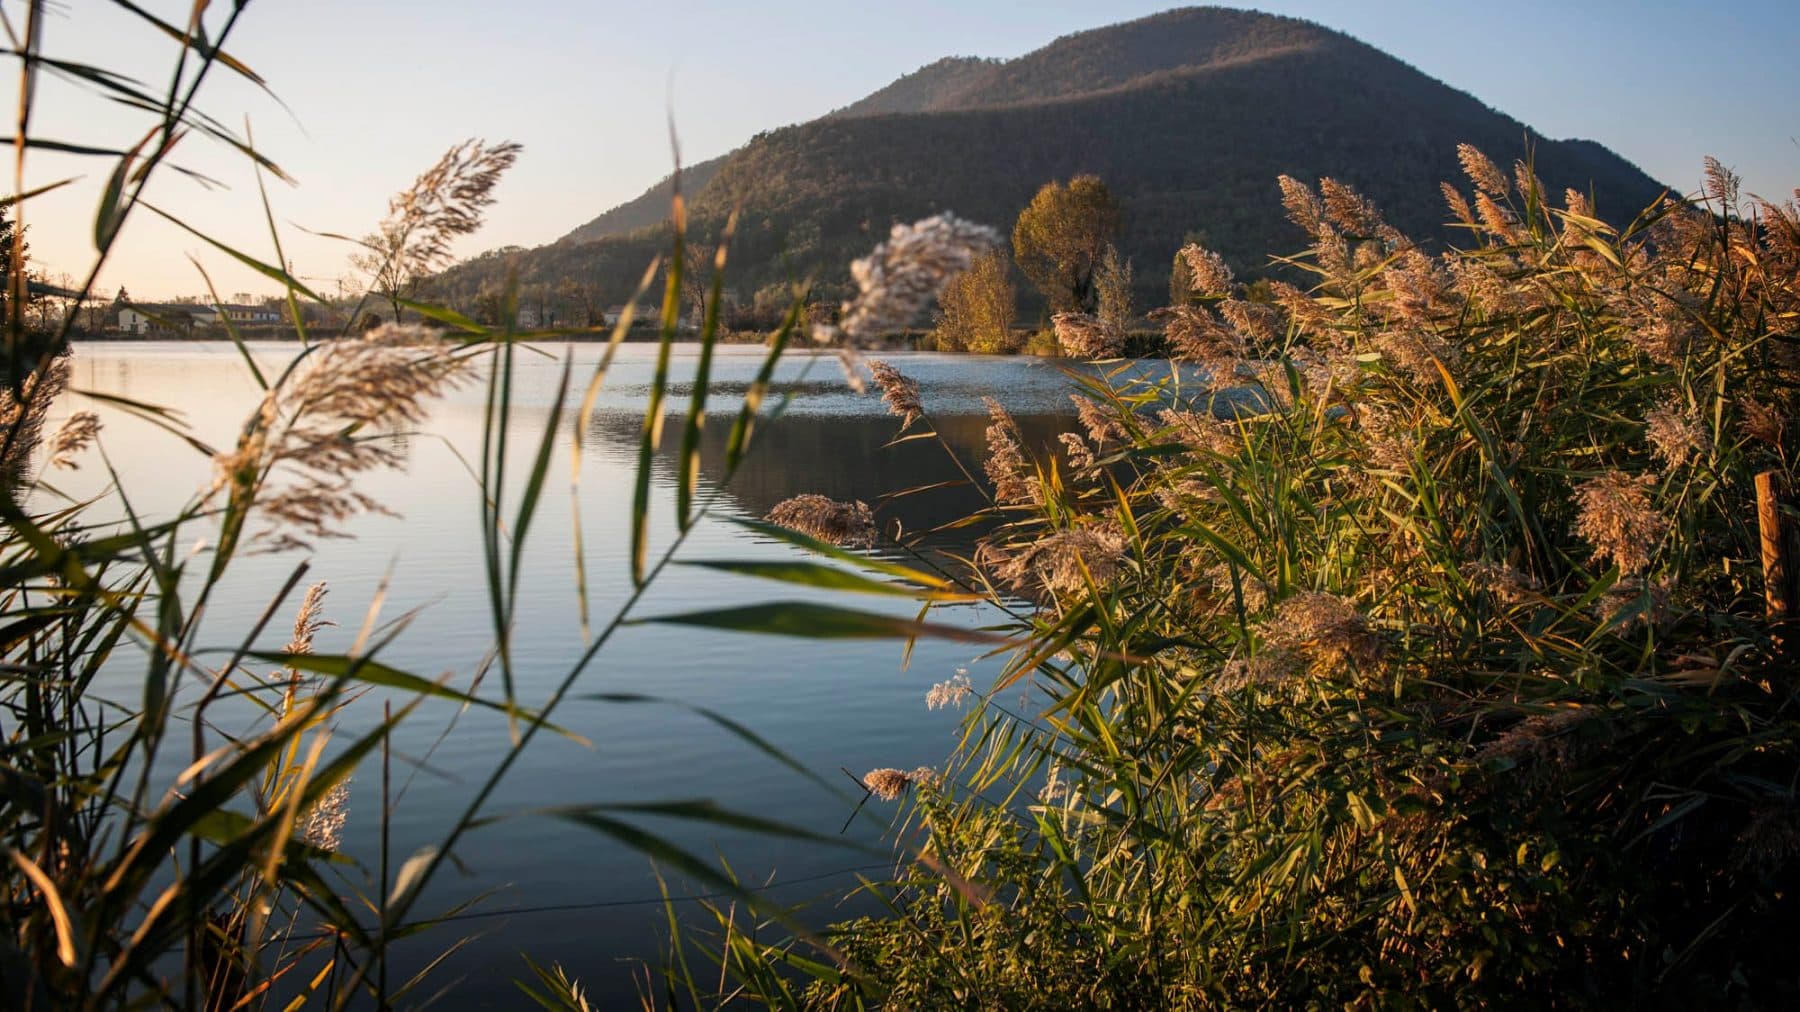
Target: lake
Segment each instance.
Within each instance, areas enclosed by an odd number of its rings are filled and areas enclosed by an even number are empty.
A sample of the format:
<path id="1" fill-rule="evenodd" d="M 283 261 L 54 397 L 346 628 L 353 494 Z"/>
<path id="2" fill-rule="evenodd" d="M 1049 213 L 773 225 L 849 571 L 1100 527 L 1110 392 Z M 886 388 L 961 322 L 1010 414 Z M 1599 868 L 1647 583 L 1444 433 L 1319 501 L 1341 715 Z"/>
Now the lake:
<path id="1" fill-rule="evenodd" d="M 489 803 L 492 814 L 624 800 L 701 798 L 836 837 L 861 795 L 841 770 L 939 765 L 955 743 L 960 713 L 925 708 L 926 690 L 965 667 L 980 689 L 999 669 L 970 645 L 921 641 L 906 665 L 898 641 L 800 641 L 653 624 L 624 627 L 584 675 L 574 694 L 643 693 L 725 713 L 845 790 L 836 797 L 684 708 L 572 698 L 553 719 L 592 745 L 540 734 Z M 205 621 L 204 646 L 235 646 L 299 562 L 331 587 L 318 652 L 346 651 L 384 582 L 381 621 L 411 616 L 382 660 L 466 688 L 495 641 L 484 581 L 476 484 L 463 461 L 479 460 L 484 386 L 473 382 L 441 401 L 419 431 L 398 438 L 405 465 L 359 484 L 396 515 L 366 515 L 312 550 L 241 558 Z M 665 943 L 657 885 L 647 858 L 592 832 L 543 817 L 522 816 L 469 834 L 420 907 L 420 915 L 483 895 L 468 915 L 400 951 L 411 969 L 466 934 L 477 936 L 435 972 L 426 993 L 457 981 L 452 1007 L 517 1006 L 512 978 L 529 975 L 520 953 L 579 975 L 600 1008 L 631 999 L 633 959 L 655 959 Z M 803 491 L 865 501 L 912 532 L 974 510 L 982 499 L 965 485 L 883 502 L 883 494 L 958 478 L 942 447 L 924 439 L 888 447 L 899 426 L 876 397 L 848 391 L 832 358 L 793 354 L 777 372 L 795 396 L 782 417 L 760 428 L 751 458 L 726 488 L 715 485 L 729 421 L 761 360 L 762 348 L 719 347 L 701 470 L 702 500 L 717 492 L 716 506 L 682 546 L 679 560 L 799 557 L 802 553 L 733 525 Z M 584 442 L 578 502 L 568 492 L 570 406 L 529 550 L 514 638 L 520 702 L 535 708 L 583 650 L 572 548 L 572 517 L 580 510 L 592 611 L 602 624 L 629 592 L 627 524 L 641 420 L 656 347 L 622 345 Z M 70 387 L 181 408 L 196 438 L 228 447 L 259 396 L 240 354 L 230 344 L 80 344 Z M 394 734 L 393 863 L 441 836 L 507 747 L 510 729 L 501 715 L 428 704 Z M 904 353 L 884 356 L 916 380 L 948 443 L 979 474 L 987 395 L 1014 410 L 1029 440 L 1047 446 L 1069 416 L 1072 381 L 1054 364 L 1035 359 Z M 834 900 L 883 868 L 867 854 L 665 821 L 646 824 L 707 861 L 725 855 L 743 879 L 769 883 L 783 901 Z M 211 461 L 171 434 L 104 405 L 102 445 L 141 515 L 164 516 L 211 479 Z M 912 616 L 908 602 L 836 597 L 677 564 L 659 578 L 634 617 L 784 599 L 827 600 Z M 515 446 L 536 447 L 567 356 L 572 355 L 576 402 L 602 348 L 579 345 L 522 352 L 511 417 Z M 346 880 L 372 893 L 380 802 L 379 765 L 367 764 L 352 785 L 343 852 L 362 864 Z M 674 454 L 666 448 L 656 465 L 652 559 L 672 537 Z M 847 841 L 878 845 L 898 806 L 869 802 L 842 834 Z M 91 451 L 79 471 L 45 475 L 71 497 L 102 493 L 107 476 Z M 339 722 L 345 738 L 379 721 L 384 695 L 362 695 Z M 115 663 L 104 691 L 135 700 L 141 655 Z M 676 346 L 673 407 L 683 411 L 697 348 Z M 934 621 L 979 626 L 994 615 L 970 605 L 940 609 Z M 284 364 L 298 349 L 277 343 L 252 349 L 266 371 Z M 278 650 L 285 641 L 297 593 L 260 645 Z M 71 391 L 50 421 L 94 403 Z M 854 911 L 824 903 L 808 916 L 822 922 Z M 499 698 L 496 675 L 478 691 Z M 676 880 L 678 897 L 700 891 Z M 186 763 L 171 755 L 167 776 Z"/>

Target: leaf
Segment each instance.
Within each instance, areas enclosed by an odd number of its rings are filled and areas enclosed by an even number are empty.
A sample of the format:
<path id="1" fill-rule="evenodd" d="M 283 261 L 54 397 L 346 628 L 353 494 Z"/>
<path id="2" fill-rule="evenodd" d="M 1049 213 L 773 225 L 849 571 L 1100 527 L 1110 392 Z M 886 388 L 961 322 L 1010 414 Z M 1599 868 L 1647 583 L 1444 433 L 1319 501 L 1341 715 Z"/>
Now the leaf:
<path id="1" fill-rule="evenodd" d="M 140 203 L 143 207 L 210 245 L 252 270 L 294 291 L 301 293 L 316 302 L 322 303 L 326 301 L 285 270 L 266 264 L 235 249 L 199 231 L 180 219 L 149 203 Z"/>
<path id="2" fill-rule="evenodd" d="M 733 518 L 733 523 L 773 539 L 794 545 L 811 552 L 891 576 L 921 586 L 936 589 L 950 589 L 954 585 L 947 579 L 895 563 L 850 551 L 785 527 L 764 521 L 745 518 Z"/>
<path id="3" fill-rule="evenodd" d="M 53 925 L 57 940 L 57 956 L 65 966 L 72 968 L 76 965 L 77 955 L 73 942 L 72 922 L 67 909 L 54 883 L 39 866 L 17 850 L 8 848 L 8 854 L 30 880 L 42 895 Z"/>
<path id="4" fill-rule="evenodd" d="M 450 700 L 491 710 L 535 722 L 536 716 L 529 711 L 478 697 L 365 657 L 346 655 L 252 651 L 247 656 L 273 664 L 417 694 Z M 586 742 L 585 738 L 545 722 L 546 728 L 578 741 Z"/>
<path id="5" fill-rule="evenodd" d="M 422 882 L 425 871 L 433 864 L 438 852 L 436 847 L 427 845 L 415 852 L 401 867 L 396 876 L 393 888 L 387 901 L 387 907 L 398 906 L 402 901 L 410 900 L 412 894 Z"/>
<path id="6" fill-rule="evenodd" d="M 673 706 L 687 711 L 708 720 L 774 760 L 822 787 L 829 793 L 839 793 L 838 788 L 825 780 L 743 724 L 716 711 L 677 700 L 632 693 L 595 693 L 579 697 L 588 700 L 619 704 L 649 703 Z"/>
<path id="7" fill-rule="evenodd" d="M 825 835 L 774 820 L 721 807 L 709 799 L 686 799 L 639 802 L 616 802 L 531 809 L 488 817 L 472 824 L 473 829 L 520 817 L 548 817 L 583 823 L 585 818 L 599 813 L 641 815 L 681 819 L 758 833 L 853 849 L 863 849 L 840 837 Z"/>
<path id="8" fill-rule="evenodd" d="M 693 494 L 699 475 L 700 451 L 705 419 L 705 408 L 710 389 L 710 377 L 723 297 L 723 280 L 728 248 L 736 229 L 737 215 L 735 209 L 726 223 L 716 255 L 702 327 L 699 358 L 692 384 L 691 404 L 686 417 L 682 442 L 679 454 L 676 510 L 678 530 L 687 531 L 693 522 Z"/>
<path id="9" fill-rule="evenodd" d="M 729 475 L 735 472 L 748 448 L 758 412 L 772 380 L 773 372 L 804 312 L 804 290 L 796 290 L 795 297 L 783 322 L 770 341 L 770 349 L 746 393 L 728 442 L 724 472 Z"/>
<path id="10" fill-rule="evenodd" d="M 1397 864 L 1394 868 L 1394 877 L 1404 903 L 1412 914 L 1416 916 L 1418 911 L 1415 899 L 1409 884 L 1401 868 Z"/>
<path id="11" fill-rule="evenodd" d="M 668 265 L 657 360 L 643 419 L 631 512 L 630 569 L 633 585 L 640 588 L 644 585 L 648 551 L 649 502 L 655 450 L 659 447 L 665 419 L 664 412 L 671 349 L 678 321 L 685 221 L 681 195 L 677 192 L 673 199 L 672 219 L 674 223 L 673 248 Z"/>
<path id="12" fill-rule="evenodd" d="M 923 589 L 869 578 L 849 570 L 803 561 L 757 560 L 694 560 L 677 564 L 749 576 L 769 580 L 825 589 L 938 601 L 976 601 L 984 599 L 982 595 L 935 589 Z"/>
<path id="13" fill-rule="evenodd" d="M 776 602 L 766 604 L 656 616 L 627 624 L 672 624 L 815 639 L 864 639 L 887 638 L 908 639 L 922 636 L 969 643 L 1006 643 L 1011 641 L 1001 634 L 920 622 L 899 617 L 805 602 Z"/>
<path id="14" fill-rule="evenodd" d="M 490 333 L 490 328 L 446 307 L 425 303 L 416 302 L 405 298 L 395 299 L 402 308 L 410 309 L 425 317 L 472 334 L 485 336 Z"/>

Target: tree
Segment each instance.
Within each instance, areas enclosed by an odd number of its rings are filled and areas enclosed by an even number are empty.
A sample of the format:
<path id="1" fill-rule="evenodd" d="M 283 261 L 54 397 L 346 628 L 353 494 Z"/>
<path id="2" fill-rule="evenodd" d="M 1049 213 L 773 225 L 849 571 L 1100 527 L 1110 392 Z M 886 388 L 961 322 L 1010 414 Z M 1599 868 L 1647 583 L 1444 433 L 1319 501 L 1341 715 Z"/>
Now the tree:
<path id="1" fill-rule="evenodd" d="M 1020 271 L 1046 298 L 1052 312 L 1094 312 L 1097 306 L 1094 278 L 1103 254 L 1120 229 L 1119 205 L 1099 177 L 1085 174 L 1071 179 L 1066 186 L 1054 182 L 1044 185 L 1020 215 L 1013 231 L 1013 248 Z"/>
<path id="2" fill-rule="evenodd" d="M 976 258 L 969 268 L 951 279 L 940 293 L 933 337 L 937 349 L 944 351 L 964 350 L 984 354 L 1012 353 L 1018 349 L 1012 329 L 1016 314 L 1016 290 L 1011 280 L 1005 252 L 996 250 Z"/>
<path id="3" fill-rule="evenodd" d="M 12 200 L 0 200 L 0 319 L 10 328 L 14 313 L 14 306 L 18 305 L 22 314 L 25 301 L 15 299 L 15 283 L 23 295 L 27 286 L 29 247 L 11 214 Z"/>
<path id="4" fill-rule="evenodd" d="M 1133 315 L 1132 295 L 1133 274 L 1130 262 L 1121 257 L 1115 246 L 1108 243 L 1095 277 L 1097 315 L 1103 323 L 1122 334 L 1128 329 Z"/>
<path id="5" fill-rule="evenodd" d="M 352 264 L 369 275 L 371 288 L 388 301 L 397 322 L 403 305 L 421 279 L 451 264 L 451 245 L 455 238 L 475 232 L 481 226 L 484 209 L 495 202 L 491 192 L 521 150 L 520 145 L 508 142 L 488 147 L 484 141 L 470 139 L 450 149 L 438 162 L 390 201 L 388 216 L 362 242 L 365 251 L 351 256 Z"/>
<path id="6" fill-rule="evenodd" d="M 583 283 L 565 274 L 557 283 L 556 293 L 558 297 L 571 307 L 581 310 L 582 327 L 591 328 L 602 324 L 602 308 L 598 304 L 598 293 L 595 286 Z"/>

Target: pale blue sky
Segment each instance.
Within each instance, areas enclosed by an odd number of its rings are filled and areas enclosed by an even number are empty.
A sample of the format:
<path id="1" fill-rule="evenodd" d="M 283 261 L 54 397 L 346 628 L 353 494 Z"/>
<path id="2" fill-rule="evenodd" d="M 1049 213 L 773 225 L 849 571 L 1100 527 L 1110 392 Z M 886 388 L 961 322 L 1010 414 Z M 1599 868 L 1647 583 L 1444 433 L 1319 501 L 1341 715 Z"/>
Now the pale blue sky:
<path id="1" fill-rule="evenodd" d="M 808 0 L 662 5 L 564 0 L 254 0 L 228 48 L 267 77 L 293 115 L 249 87 L 220 78 L 205 107 L 228 124 L 251 120 L 258 143 L 302 184 L 271 189 L 280 221 L 317 230 L 363 233 L 384 213 L 386 200 L 455 141 L 470 136 L 516 140 L 525 148 L 483 230 L 461 249 L 466 255 L 504 244 L 541 244 L 647 187 L 669 169 L 664 113 L 671 103 L 689 161 L 723 153 L 761 130 L 816 117 L 945 55 L 1017 56 L 1062 35 L 1167 9 L 1168 3 L 1072 3 L 1065 0 L 853 3 Z M 1693 0 L 1491 3 L 1460 0 L 1269 0 L 1244 6 L 1316 20 L 1375 45 L 1552 136 L 1598 139 L 1677 189 L 1697 187 L 1702 155 L 1715 154 L 1746 176 L 1747 189 L 1777 198 L 1800 184 L 1800 73 L 1791 57 L 1800 42 L 1800 2 Z M 203 290 L 187 255 L 198 256 L 226 292 L 270 287 L 190 238 L 146 217 L 136 220 L 101 285 L 127 284 L 139 300 Z M 150 82 L 164 81 L 174 45 L 100 0 L 62 0 L 45 31 L 51 54 L 126 68 Z M 228 241 L 262 252 L 269 247 L 247 165 L 241 158 L 188 143 L 184 160 L 229 182 L 231 190 L 211 193 L 172 175 L 160 181 L 154 199 Z M 87 182 L 38 201 L 30 211 L 34 252 L 53 271 L 80 272 L 91 256 L 92 206 L 111 165 L 33 154 L 26 185 L 84 171 Z M 45 134 L 75 141 L 130 144 L 143 128 L 130 112 L 54 83 L 45 85 L 39 124 Z M 330 279 L 346 270 L 344 247 L 288 229 L 287 252 L 302 276 Z M 179 22 L 191 0 L 158 0 L 148 5 Z M 0 102 L 16 107 L 16 80 L 9 75 Z M 0 6 L 16 22 L 22 5 L 4 1 Z"/>

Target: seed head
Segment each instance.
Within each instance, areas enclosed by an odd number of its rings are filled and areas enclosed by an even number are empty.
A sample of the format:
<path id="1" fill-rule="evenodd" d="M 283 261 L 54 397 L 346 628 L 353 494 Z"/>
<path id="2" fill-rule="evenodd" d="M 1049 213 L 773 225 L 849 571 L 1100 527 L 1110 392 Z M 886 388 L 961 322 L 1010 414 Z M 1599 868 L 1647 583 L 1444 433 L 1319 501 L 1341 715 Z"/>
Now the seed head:
<path id="1" fill-rule="evenodd" d="M 1090 577 L 1095 585 L 1105 587 L 1123 574 L 1128 545 L 1124 531 L 1115 523 L 1103 522 L 1057 531 L 1012 551 L 994 556 L 996 574 L 1003 582 L 1022 589 L 1045 592 L 1053 597 L 1084 594 Z"/>
<path id="2" fill-rule="evenodd" d="M 439 331 L 416 325 L 387 324 L 356 337 L 326 343 L 268 393 L 234 449 L 216 456 L 213 494 L 224 490 L 239 508 L 260 510 L 270 525 L 257 536 L 271 547 L 301 546 L 310 537 L 342 537 L 339 524 L 361 512 L 386 512 L 380 503 L 354 489 L 353 478 L 369 470 L 400 465 L 403 455 L 380 430 L 423 421 L 429 401 L 461 381 L 460 361 L 441 343 Z"/>
<path id="3" fill-rule="evenodd" d="M 963 703 L 972 692 L 972 685 L 966 669 L 959 668 L 949 680 L 934 684 L 926 697 L 928 709 L 933 710 L 952 707 L 960 708 Z"/>
<path id="4" fill-rule="evenodd" d="M 865 789 L 881 801 L 892 801 L 898 799 L 913 781 L 913 776 L 905 771 L 892 768 L 878 768 L 868 772 L 862 779 Z"/>
<path id="5" fill-rule="evenodd" d="M 985 400 L 991 423 L 984 433 L 988 452 L 984 462 L 984 470 L 993 487 L 996 502 L 1003 505 L 1037 504 L 1041 502 L 1042 490 L 1022 450 L 1016 424 L 1006 409 L 991 397 Z"/>
<path id="6" fill-rule="evenodd" d="M 301 837 L 305 843 L 320 850 L 335 852 L 341 847 L 343 829 L 347 821 L 347 804 L 350 784 L 346 781 L 334 786 L 321 797 L 308 812 L 302 827 Z"/>
<path id="7" fill-rule="evenodd" d="M 1379 662 L 1385 646 L 1363 614 L 1344 598 L 1324 592 L 1304 592 L 1280 601 L 1270 619 L 1262 624 L 1263 635 L 1271 645 L 1300 654 L 1317 670 L 1333 670 L 1347 664 L 1366 668 Z"/>
<path id="8" fill-rule="evenodd" d="M 1128 430 L 1105 407 L 1081 395 L 1071 395 L 1071 401 L 1076 405 L 1078 417 L 1090 440 L 1097 446 L 1102 447 L 1114 440 L 1128 439 Z"/>
<path id="9" fill-rule="evenodd" d="M 69 372 L 69 356 L 66 351 L 24 375 L 16 391 L 0 382 L 0 462 L 0 483 L 13 484 L 24 481 L 28 474 L 30 462 L 42 436 L 42 428 L 50 406 L 67 387 Z"/>
<path id="10" fill-rule="evenodd" d="M 1508 192 L 1509 182 L 1498 166 L 1481 151 L 1469 143 L 1460 143 L 1458 147 L 1458 156 L 1465 174 L 1480 191 L 1491 196 L 1503 196 Z"/>
<path id="11" fill-rule="evenodd" d="M 79 469 L 75 457 L 85 450 L 97 437 L 101 429 L 101 421 L 94 412 L 82 411 L 70 415 L 51 438 L 47 447 L 47 454 L 51 468 Z"/>
<path id="12" fill-rule="evenodd" d="M 816 494 L 801 494 L 777 504 L 766 516 L 767 521 L 825 542 L 846 547 L 867 547 L 876 541 L 876 528 L 871 509 L 863 501 L 841 502 Z"/>
<path id="13" fill-rule="evenodd" d="M 1663 461 L 1671 468 L 1677 468 L 1690 461 L 1704 455 L 1710 447 L 1711 442 L 1706 429 L 1695 414 L 1676 402 L 1670 402 L 1649 412 L 1645 417 L 1646 436 L 1652 445 L 1654 456 Z"/>
<path id="14" fill-rule="evenodd" d="M 1480 749 L 1478 759 L 1483 762 L 1505 760 L 1520 766 L 1543 766 L 1558 768 L 1565 766 L 1577 755 L 1577 739 L 1573 733 L 1595 715 L 1590 707 L 1571 707 L 1525 717 Z"/>
<path id="15" fill-rule="evenodd" d="M 1422 386 L 1432 386 L 1443 382 L 1439 366 L 1451 371 L 1461 358 L 1455 349 L 1431 332 L 1407 328 L 1386 330 L 1377 337 L 1375 343 L 1384 360 Z"/>
<path id="16" fill-rule="evenodd" d="M 1225 325 L 1208 307 L 1196 305 L 1179 305 L 1153 311 L 1151 318 L 1162 322 L 1167 351 L 1174 358 L 1203 364 L 1213 373 L 1215 383 L 1230 377 L 1236 365 L 1249 351 L 1243 333 Z"/>
<path id="17" fill-rule="evenodd" d="M 923 409 L 917 382 L 905 376 L 889 363 L 879 360 L 870 360 L 869 366 L 875 385 L 890 413 L 902 419 L 902 431 L 908 428 L 923 415 Z"/>
<path id="18" fill-rule="evenodd" d="M 1325 210 L 1317 195 L 1305 184 L 1285 174 L 1277 178 L 1282 194 L 1282 202 L 1291 221 L 1309 234 L 1315 236 L 1330 230 L 1325 222 Z"/>
<path id="19" fill-rule="evenodd" d="M 1091 359 L 1119 358 L 1123 354 L 1124 333 L 1111 323 L 1093 315 L 1084 313 L 1065 312 L 1054 315 L 1052 321 L 1060 352 L 1067 357 Z"/>
<path id="20" fill-rule="evenodd" d="M 1666 520 L 1653 508 L 1648 491 L 1649 476 L 1636 478 L 1619 471 L 1611 471 L 1577 486 L 1574 491 L 1577 507 L 1576 533 L 1593 547 L 1593 558 L 1598 561 L 1610 558 L 1626 574 L 1639 572 L 1649 565 L 1652 552 L 1667 530 Z"/>
<path id="21" fill-rule="evenodd" d="M 1253 686 L 1274 688 L 1287 685 L 1306 670 L 1305 660 L 1296 652 L 1280 647 L 1268 647 L 1253 657 L 1230 659 L 1223 665 L 1213 685 L 1213 691 L 1224 693 L 1236 692 Z"/>
<path id="22" fill-rule="evenodd" d="M 1229 292 L 1234 282 L 1234 274 L 1219 254 L 1193 243 L 1189 243 L 1178 252 L 1188 268 L 1192 292 L 1204 296 L 1223 296 Z"/>
<path id="23" fill-rule="evenodd" d="M 1234 424 L 1220 420 L 1209 413 L 1175 409 L 1165 409 L 1158 416 L 1161 422 L 1172 430 L 1174 437 L 1188 447 L 1222 456 L 1235 456 L 1244 449 L 1244 440 Z"/>
<path id="24" fill-rule="evenodd" d="M 1491 595 L 1502 604 L 1512 606 L 1528 601 L 1539 589 L 1539 583 L 1527 574 L 1512 567 L 1482 560 L 1463 565 L 1463 574 L 1472 586 Z"/>
<path id="25" fill-rule="evenodd" d="M 1097 463 L 1095 452 L 1080 434 L 1069 432 L 1059 434 L 1058 439 L 1064 449 L 1068 464 L 1071 472 L 1078 475 L 1088 474 L 1096 469 Z"/>
<path id="26" fill-rule="evenodd" d="M 1763 442 L 1777 449 L 1781 449 L 1787 421 L 1786 416 L 1774 406 L 1762 403 L 1750 397 L 1741 397 L 1738 403 L 1743 415 L 1738 428 L 1745 437 Z"/>
<path id="27" fill-rule="evenodd" d="M 296 614 L 291 639 L 283 651 L 290 654 L 310 654 L 313 650 L 314 637 L 319 629 L 336 624 L 323 618 L 322 609 L 324 600 L 328 592 L 327 582 L 320 581 L 309 587 Z"/>

